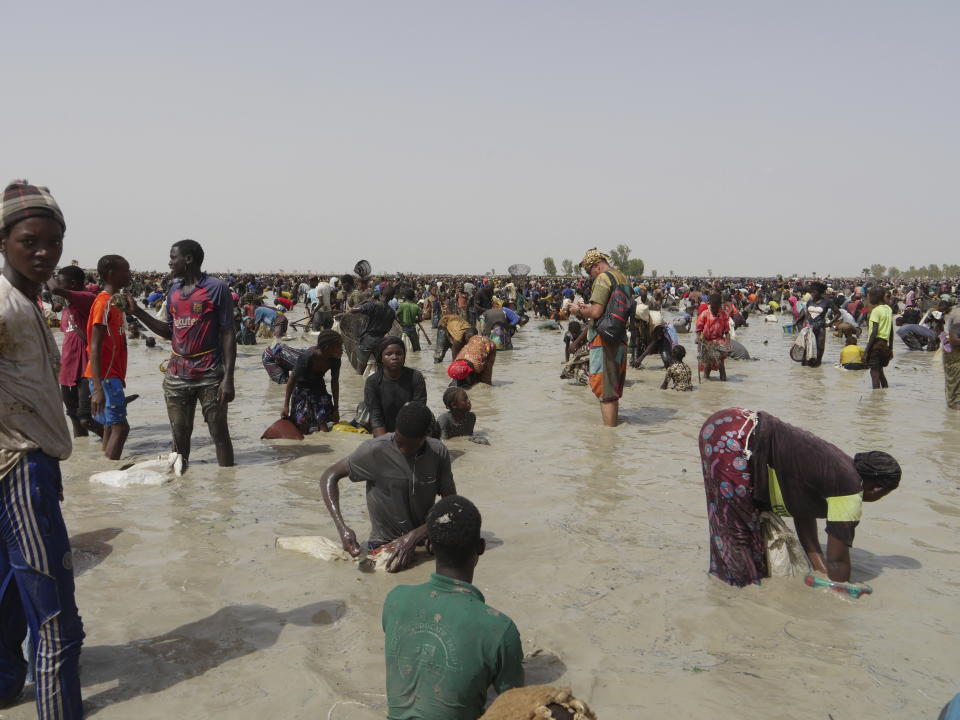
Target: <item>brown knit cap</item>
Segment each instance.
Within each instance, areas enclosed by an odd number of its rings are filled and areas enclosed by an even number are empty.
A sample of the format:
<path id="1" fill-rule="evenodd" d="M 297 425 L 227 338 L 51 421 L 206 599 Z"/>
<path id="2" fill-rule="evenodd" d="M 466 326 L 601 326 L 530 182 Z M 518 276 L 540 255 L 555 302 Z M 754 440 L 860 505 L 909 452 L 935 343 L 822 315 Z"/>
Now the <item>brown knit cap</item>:
<path id="1" fill-rule="evenodd" d="M 58 222 L 65 232 L 66 227 L 63 213 L 47 187 L 31 185 L 27 180 L 13 180 L 5 188 L 0 206 L 0 231 L 5 231 L 20 221 L 33 217 L 48 217 Z"/>

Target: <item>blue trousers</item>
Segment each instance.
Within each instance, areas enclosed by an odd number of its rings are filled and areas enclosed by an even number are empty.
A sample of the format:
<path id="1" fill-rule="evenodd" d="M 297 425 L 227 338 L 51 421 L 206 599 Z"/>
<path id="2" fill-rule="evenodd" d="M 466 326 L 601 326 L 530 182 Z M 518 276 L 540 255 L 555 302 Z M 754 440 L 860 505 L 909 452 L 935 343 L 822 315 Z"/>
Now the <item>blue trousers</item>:
<path id="1" fill-rule="evenodd" d="M 23 457 L 9 473 L 0 479 L 0 706 L 13 702 L 23 690 L 28 666 L 20 649 L 28 629 L 35 654 L 35 677 L 37 712 L 39 720 L 73 720 L 82 718 L 79 671 L 79 655 L 84 634 L 74 597 L 74 581 L 69 540 L 59 505 L 61 478 L 58 460 L 36 450 Z"/>

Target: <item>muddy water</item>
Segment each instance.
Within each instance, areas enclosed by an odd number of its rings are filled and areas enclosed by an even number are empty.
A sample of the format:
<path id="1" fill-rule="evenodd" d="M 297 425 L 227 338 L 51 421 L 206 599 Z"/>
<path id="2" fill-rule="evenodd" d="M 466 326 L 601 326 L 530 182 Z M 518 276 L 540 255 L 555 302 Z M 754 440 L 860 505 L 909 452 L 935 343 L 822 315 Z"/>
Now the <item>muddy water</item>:
<path id="1" fill-rule="evenodd" d="M 630 370 L 622 413 L 627 422 L 615 430 L 600 428 L 598 406 L 587 390 L 559 380 L 560 333 L 526 329 L 496 363 L 494 387 L 472 391 L 474 410 L 491 447 L 451 440 L 457 488 L 481 507 L 489 551 L 481 558 L 475 581 L 490 602 L 516 620 L 528 654 L 527 681 L 569 684 L 604 718 L 676 717 L 877 718 L 934 717 L 956 685 L 960 544 L 960 418 L 944 409 L 942 370 L 931 355 L 897 350 L 888 393 L 872 393 L 867 376 L 826 366 L 808 370 L 790 361 L 780 327 L 759 323 L 739 335 L 756 360 L 730 363 L 730 383 L 705 382 L 692 393 L 661 392 L 659 362 L 650 357 L 644 370 Z M 316 483 L 323 468 L 356 447 L 360 435 L 315 434 L 302 443 L 264 443 L 258 436 L 279 414 L 283 388 L 269 383 L 258 361 L 263 346 L 239 348 L 236 401 L 230 411 L 238 467 L 219 470 L 204 428 L 198 430 L 188 475 L 160 488 L 112 489 L 88 483 L 90 473 L 111 467 L 92 442 L 80 442 L 64 467 L 67 500 L 63 509 L 74 540 L 79 604 L 88 635 L 82 658 L 84 696 L 96 718 L 327 718 L 341 720 L 384 717 L 381 603 L 395 584 L 424 582 L 430 571 L 429 562 L 397 575 L 360 573 L 353 565 L 325 562 L 273 547 L 277 535 L 334 534 Z M 876 593 L 857 602 L 783 578 L 737 591 L 707 576 L 706 519 L 695 437 L 705 416 L 730 404 L 767 410 L 816 432 L 848 450 L 889 449 L 906 472 L 900 491 L 866 510 L 853 553 L 854 579 L 871 583 Z M 165 352 L 131 346 L 129 388 L 142 396 L 132 407 L 128 455 L 141 459 L 170 449 L 158 369 Z M 426 349 L 410 362 L 426 374 L 431 406 L 438 411 L 446 377 Z M 346 519 L 364 537 L 367 530 L 361 487 L 342 487 Z M 344 409 L 360 401 L 361 380 L 346 373 L 341 385 Z M 30 699 L 2 716 L 17 720 L 36 716 Z M 836 360 L 840 346 L 831 339 L 826 358 Z"/>

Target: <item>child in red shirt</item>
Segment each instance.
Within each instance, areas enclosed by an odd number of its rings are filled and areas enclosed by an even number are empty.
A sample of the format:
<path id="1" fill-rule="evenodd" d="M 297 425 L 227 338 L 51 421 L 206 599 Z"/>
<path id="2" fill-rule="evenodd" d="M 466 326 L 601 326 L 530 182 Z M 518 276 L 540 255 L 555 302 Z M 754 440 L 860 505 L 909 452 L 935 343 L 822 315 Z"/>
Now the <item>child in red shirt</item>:
<path id="1" fill-rule="evenodd" d="M 129 430 L 126 414 L 125 381 L 127 362 L 124 304 L 124 296 L 117 293 L 130 284 L 130 264 L 120 255 L 105 255 L 98 263 L 98 271 L 103 289 L 93 302 L 87 324 L 88 360 L 85 376 L 88 380 L 91 393 L 91 411 L 94 419 L 103 426 L 102 446 L 104 453 L 110 460 L 120 459 Z"/>

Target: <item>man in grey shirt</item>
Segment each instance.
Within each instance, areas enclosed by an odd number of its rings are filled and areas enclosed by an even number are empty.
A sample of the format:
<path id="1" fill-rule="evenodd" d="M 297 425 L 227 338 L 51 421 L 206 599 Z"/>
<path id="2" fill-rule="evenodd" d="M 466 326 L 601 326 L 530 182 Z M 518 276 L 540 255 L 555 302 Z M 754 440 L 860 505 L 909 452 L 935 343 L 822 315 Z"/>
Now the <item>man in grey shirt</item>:
<path id="1" fill-rule="evenodd" d="M 366 484 L 366 500 L 371 523 L 371 532 L 367 547 L 371 550 L 390 543 L 394 552 L 386 567 L 389 572 L 396 572 L 410 566 L 416 546 L 426 538 L 426 516 L 438 498 L 456 494 L 449 453 L 441 441 L 428 437 L 433 420 L 432 412 L 424 404 L 411 402 L 400 409 L 397 418 L 396 431 L 366 441 L 351 454 L 325 470 L 320 481 L 324 502 L 337 528 L 344 550 L 355 557 L 362 552 L 354 531 L 344 523 L 339 503 L 339 481 L 344 477 Z"/>

